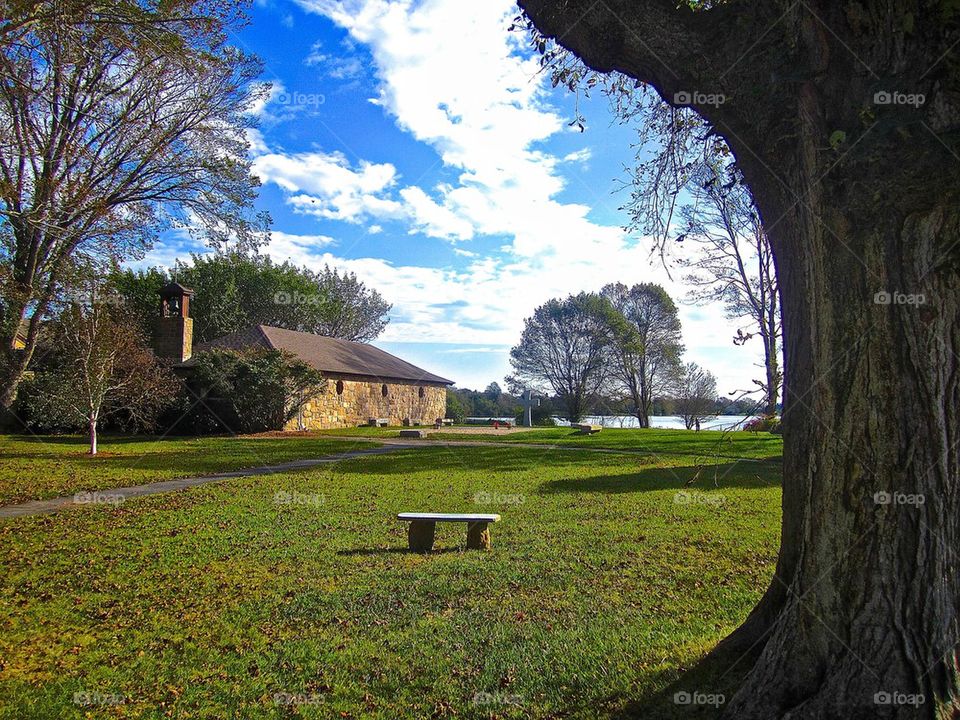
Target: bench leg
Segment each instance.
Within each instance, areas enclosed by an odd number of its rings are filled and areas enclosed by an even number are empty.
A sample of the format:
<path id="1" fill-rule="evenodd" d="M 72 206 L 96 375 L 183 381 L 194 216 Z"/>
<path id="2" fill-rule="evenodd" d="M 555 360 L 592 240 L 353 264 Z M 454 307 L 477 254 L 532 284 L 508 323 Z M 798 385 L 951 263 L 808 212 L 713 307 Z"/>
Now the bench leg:
<path id="1" fill-rule="evenodd" d="M 408 542 L 410 551 L 424 553 L 432 551 L 435 537 L 435 523 L 428 521 L 415 521 L 410 522 L 408 530 Z"/>
<path id="2" fill-rule="evenodd" d="M 491 546 L 491 540 L 490 533 L 488 529 L 488 523 L 484 522 L 468 522 L 467 539 L 467 549 L 475 549 L 488 550 Z"/>

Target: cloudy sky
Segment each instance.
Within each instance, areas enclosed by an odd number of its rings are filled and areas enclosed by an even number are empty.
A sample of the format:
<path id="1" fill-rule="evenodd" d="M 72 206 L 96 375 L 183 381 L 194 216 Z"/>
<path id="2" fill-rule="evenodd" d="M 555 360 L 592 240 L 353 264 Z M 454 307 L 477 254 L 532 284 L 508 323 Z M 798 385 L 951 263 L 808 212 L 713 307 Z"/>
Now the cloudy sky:
<path id="1" fill-rule="evenodd" d="M 626 216 L 618 207 L 627 199 L 618 189 L 636 132 L 613 123 L 605 101 L 597 99 L 582 106 L 589 124 L 583 134 L 567 125 L 574 115 L 574 98 L 541 76 L 522 33 L 507 31 L 517 10 L 512 0 L 457 0 L 257 0 L 250 25 L 234 40 L 264 60 L 264 80 L 272 84 L 270 98 L 256 109 L 261 128 L 251 136 L 254 166 L 263 183 L 259 205 L 274 217 L 273 239 L 267 251 L 273 258 L 318 268 L 326 263 L 352 271 L 394 304 L 388 329 L 375 344 L 465 386 L 480 388 L 508 373 L 508 350 L 518 339 L 526 316 L 547 299 L 599 288 L 607 282 L 661 282 L 678 302 L 687 294 L 675 271 L 671 282 L 648 238 L 622 231 Z M 731 342 L 737 323 L 724 319 L 721 307 L 680 306 L 687 357 L 715 372 L 721 394 L 750 388 L 762 359 L 759 343 L 737 348 Z M 156 247 L 145 264 L 169 265 L 173 259 L 203 249 L 173 237 Z"/>

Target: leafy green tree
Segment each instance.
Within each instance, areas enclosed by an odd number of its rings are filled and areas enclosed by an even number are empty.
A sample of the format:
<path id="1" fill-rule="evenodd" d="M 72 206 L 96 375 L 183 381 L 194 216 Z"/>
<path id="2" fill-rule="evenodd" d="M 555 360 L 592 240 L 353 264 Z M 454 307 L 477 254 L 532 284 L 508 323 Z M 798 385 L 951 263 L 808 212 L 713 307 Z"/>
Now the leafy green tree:
<path id="1" fill-rule="evenodd" d="M 457 423 L 461 423 L 467 415 L 467 408 L 463 400 L 460 395 L 456 390 L 448 388 L 446 395 L 446 406 L 445 417 L 452 419 Z"/>
<path id="2" fill-rule="evenodd" d="M 524 330 L 519 343 L 510 350 L 510 360 L 513 371 L 511 383 L 522 387 L 549 388 L 559 397 L 566 410 L 569 422 L 578 422 L 586 413 L 589 398 L 599 390 L 607 376 L 607 350 L 609 343 L 609 302 L 594 293 L 580 293 L 563 300 L 553 299 L 536 309 L 531 317 L 526 319 Z"/>
<path id="3" fill-rule="evenodd" d="M 253 122 L 246 111 L 257 94 L 258 61 L 228 44 L 227 37 L 243 20 L 238 3 L 201 0 L 118 2 L 40 0 L 36 2 L 0 0 L 0 265 L 0 407 L 9 408 L 35 350 L 41 326 L 64 287 L 64 279 L 75 261 L 107 263 L 111 260 L 137 257 L 149 246 L 159 230 L 169 226 L 189 227 L 218 247 L 229 241 L 253 247 L 261 240 L 270 218 L 250 212 L 259 182 L 251 173 L 245 130 Z"/>
<path id="4" fill-rule="evenodd" d="M 717 410 L 717 390 L 716 379 L 712 374 L 695 363 L 688 363 L 680 370 L 676 385 L 675 412 L 683 418 L 686 429 L 691 429 L 699 422 L 715 414 Z"/>
<path id="5" fill-rule="evenodd" d="M 258 324 L 262 324 L 363 342 L 376 338 L 386 328 L 390 306 L 376 290 L 367 287 L 352 274 L 325 267 L 317 272 L 285 262 L 277 265 L 266 255 L 233 252 L 208 255 L 194 255 L 189 263 L 179 261 L 169 274 L 157 268 L 141 271 L 117 271 L 116 283 L 133 308 L 143 327 L 152 328 L 158 313 L 158 290 L 173 278 L 196 291 L 191 305 L 195 342 L 204 342 Z"/>
<path id="6" fill-rule="evenodd" d="M 612 375 L 632 399 L 640 427 L 648 427 L 654 396 L 669 392 L 674 386 L 678 371 L 680 355 L 683 349 L 681 339 L 681 326 L 676 305 L 661 285 L 648 283 L 636 284 L 629 288 L 621 283 L 605 285 L 600 295 L 610 302 L 615 314 L 610 317 Z"/>
<path id="7" fill-rule="evenodd" d="M 183 423 L 196 431 L 246 433 L 280 430 L 298 415 L 304 404 L 325 390 L 325 381 L 320 373 L 302 361 L 285 352 L 274 350 L 255 350 L 242 352 L 219 349 L 195 354 L 188 385 L 194 396 L 183 399 L 191 410 Z"/>

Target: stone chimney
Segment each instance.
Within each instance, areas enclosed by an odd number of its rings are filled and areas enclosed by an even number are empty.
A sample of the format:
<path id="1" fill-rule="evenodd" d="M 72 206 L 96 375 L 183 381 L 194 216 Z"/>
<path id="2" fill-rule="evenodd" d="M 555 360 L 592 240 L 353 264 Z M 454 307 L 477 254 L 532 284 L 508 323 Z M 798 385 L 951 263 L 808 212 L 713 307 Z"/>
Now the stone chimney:
<path id="1" fill-rule="evenodd" d="M 193 321 L 189 314 L 190 298 L 195 294 L 193 290 L 185 287 L 176 282 L 172 282 L 160 290 L 161 306 L 161 316 L 158 321 L 156 337 L 156 352 L 158 357 L 173 363 L 181 363 L 192 356 Z"/>

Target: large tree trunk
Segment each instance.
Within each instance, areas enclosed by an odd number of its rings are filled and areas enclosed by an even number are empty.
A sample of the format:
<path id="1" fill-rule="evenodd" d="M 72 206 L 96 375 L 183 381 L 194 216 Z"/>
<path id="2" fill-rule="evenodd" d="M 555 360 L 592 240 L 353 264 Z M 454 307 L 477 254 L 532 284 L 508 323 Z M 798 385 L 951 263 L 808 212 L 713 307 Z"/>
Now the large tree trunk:
<path id="1" fill-rule="evenodd" d="M 40 328 L 40 321 L 46 310 L 48 303 L 43 297 L 36 304 L 33 315 L 25 328 L 21 328 L 22 321 L 27 312 L 26 303 L 23 298 L 28 296 L 27 291 L 20 289 L 12 291 L 8 288 L 9 293 L 0 318 L 0 410 L 9 410 L 16 399 L 18 389 L 35 351 Z M 24 347 L 17 347 L 22 343 Z"/>
<path id="2" fill-rule="evenodd" d="M 959 235 L 957 204 L 924 203 L 912 210 L 890 207 L 883 212 L 846 201 L 842 209 L 822 195 L 796 211 L 798 223 L 783 222 L 775 230 L 784 296 L 789 377 L 784 399 L 784 543 L 775 582 L 760 610 L 766 618 L 751 629 L 750 641 L 769 631 L 760 659 L 726 713 L 735 718 L 832 717 L 947 717 L 958 711 L 956 662 L 958 591 L 958 464 L 960 385 L 960 286 L 956 272 L 935 272 L 934 263 Z M 875 303 L 876 292 L 915 294 L 912 303 Z M 923 695 L 925 704 L 876 704 L 886 698 Z M 841 242 L 856 250 L 847 252 L 836 246 Z"/>
<path id="3" fill-rule="evenodd" d="M 958 659 L 960 584 L 960 268 L 957 243 L 960 238 L 960 110 L 955 56 L 941 63 L 960 39 L 955 18 L 940 1 L 864 3 L 835 1 L 729 3 L 699 14 L 678 8 L 674 0 L 610 0 L 603 3 L 521 0 L 535 24 L 601 70 L 617 69 L 655 85 L 668 100 L 680 92 L 725 93 L 725 104 L 696 106 L 728 140 L 754 193 L 776 257 L 784 314 L 784 468 L 782 544 L 774 581 L 746 623 L 717 650 L 760 651 L 756 663 L 724 710 L 724 718 L 960 718 Z M 926 94 L 920 106 L 875 103 L 875 92 Z"/>
<path id="4" fill-rule="evenodd" d="M 636 410 L 635 414 L 638 421 L 638 427 L 643 428 L 649 428 L 649 418 L 651 409 L 650 407 L 651 403 L 649 402 L 638 384 L 637 376 L 635 373 L 628 383 L 632 399 Z"/>
<path id="5" fill-rule="evenodd" d="M 647 388 L 643 388 L 640 394 L 639 413 L 638 411 L 639 426 L 642 428 L 650 428 L 650 423 L 649 419 L 652 412 L 652 399 L 651 394 Z"/>
<path id="6" fill-rule="evenodd" d="M 17 391 L 26 371 L 25 352 L 12 348 L 4 348 L 3 356 L 0 360 L 0 409 L 9 410 L 17 398 Z"/>

